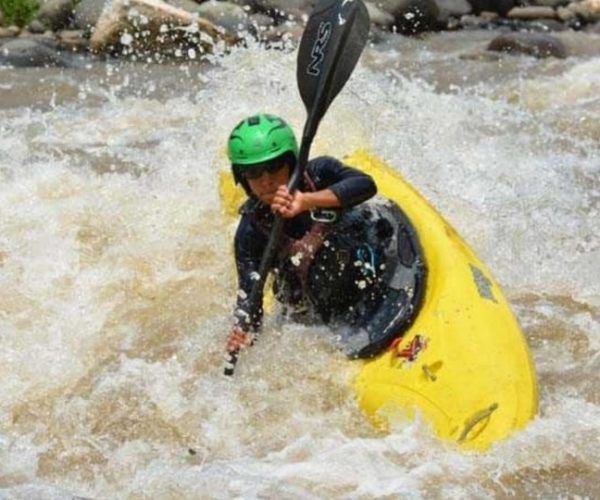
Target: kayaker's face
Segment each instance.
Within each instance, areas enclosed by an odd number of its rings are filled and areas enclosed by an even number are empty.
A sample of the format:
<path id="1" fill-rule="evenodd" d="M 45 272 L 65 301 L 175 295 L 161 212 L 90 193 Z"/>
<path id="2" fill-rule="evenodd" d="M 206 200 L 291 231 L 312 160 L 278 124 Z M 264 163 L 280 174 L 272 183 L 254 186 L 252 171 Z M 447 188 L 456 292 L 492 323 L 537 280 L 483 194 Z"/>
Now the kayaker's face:
<path id="1" fill-rule="evenodd" d="M 274 171 L 264 171 L 259 177 L 249 178 L 246 179 L 253 193 L 265 204 L 271 205 L 276 192 L 279 187 L 288 183 L 290 175 L 290 170 L 287 163 L 283 163 L 280 168 Z"/>

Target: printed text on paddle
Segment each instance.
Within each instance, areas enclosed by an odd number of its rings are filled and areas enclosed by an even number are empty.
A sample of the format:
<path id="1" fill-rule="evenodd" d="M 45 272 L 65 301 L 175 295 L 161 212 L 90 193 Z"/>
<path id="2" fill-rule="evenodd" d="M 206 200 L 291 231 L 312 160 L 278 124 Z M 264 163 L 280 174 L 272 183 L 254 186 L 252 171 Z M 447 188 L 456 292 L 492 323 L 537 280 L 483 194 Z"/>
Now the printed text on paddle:
<path id="1" fill-rule="evenodd" d="M 318 35 L 312 48 L 311 53 L 311 61 L 307 69 L 307 74 L 314 76 L 319 76 L 321 72 L 321 66 L 324 59 L 326 48 L 331 36 L 332 27 L 330 22 L 322 22 L 319 26 Z"/>

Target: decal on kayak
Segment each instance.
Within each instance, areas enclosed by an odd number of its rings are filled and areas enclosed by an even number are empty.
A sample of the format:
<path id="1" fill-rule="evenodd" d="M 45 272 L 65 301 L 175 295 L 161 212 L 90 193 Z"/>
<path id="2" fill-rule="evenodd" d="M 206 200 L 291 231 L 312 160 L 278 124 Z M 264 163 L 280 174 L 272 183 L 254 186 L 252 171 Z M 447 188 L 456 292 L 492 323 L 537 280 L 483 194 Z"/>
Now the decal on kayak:
<path id="1" fill-rule="evenodd" d="M 402 349 L 399 349 L 399 345 L 403 338 L 399 338 L 391 344 L 391 348 L 396 351 L 396 356 L 405 360 L 409 362 L 415 361 L 419 355 L 427 346 L 427 339 L 421 335 L 417 334 L 408 345 Z"/>
<path id="2" fill-rule="evenodd" d="M 497 301 L 492 291 L 492 283 L 490 279 L 477 267 L 472 264 L 469 264 L 473 277 L 474 282 L 477 288 L 479 295 L 483 298 L 491 301 L 497 304 Z"/>

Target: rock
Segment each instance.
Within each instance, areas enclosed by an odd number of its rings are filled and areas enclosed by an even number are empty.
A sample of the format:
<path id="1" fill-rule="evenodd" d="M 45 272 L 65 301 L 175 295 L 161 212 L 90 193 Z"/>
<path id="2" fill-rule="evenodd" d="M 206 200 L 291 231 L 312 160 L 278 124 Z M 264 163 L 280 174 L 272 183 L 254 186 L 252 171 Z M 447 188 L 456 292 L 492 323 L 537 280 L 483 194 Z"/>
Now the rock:
<path id="1" fill-rule="evenodd" d="M 568 4 L 570 0 L 528 0 L 528 4 L 535 6 L 543 6 L 555 8 L 561 6 Z"/>
<path id="2" fill-rule="evenodd" d="M 82 51 L 86 50 L 89 46 L 89 40 L 85 36 L 83 30 L 61 30 L 58 34 L 59 45 L 63 48 L 69 49 L 73 51 Z"/>
<path id="3" fill-rule="evenodd" d="M 369 13 L 370 21 L 373 25 L 385 28 L 389 28 L 394 25 L 395 19 L 391 14 L 379 8 L 375 3 L 371 2 L 365 2 L 365 4 Z"/>
<path id="4" fill-rule="evenodd" d="M 228 35 L 208 20 L 200 18 L 184 10 L 171 6 L 160 0 L 113 0 L 96 24 L 91 40 L 91 48 L 95 51 L 103 51 L 120 52 L 126 55 L 142 55 L 153 54 L 157 57 L 168 56 L 181 57 L 186 54 L 193 59 L 206 52 L 210 52 L 215 42 L 222 41 L 228 44 L 234 44 L 238 39 Z"/>
<path id="5" fill-rule="evenodd" d="M 35 34 L 39 34 L 43 33 L 47 30 L 46 29 L 43 23 L 38 19 L 34 19 L 34 20 L 30 22 L 27 28 L 29 32 Z"/>
<path id="6" fill-rule="evenodd" d="M 200 7 L 199 3 L 192 0 L 165 0 L 168 4 L 173 6 L 187 11 L 192 13 L 196 13 Z"/>
<path id="7" fill-rule="evenodd" d="M 474 14 L 479 14 L 483 11 L 495 12 L 500 14 L 505 17 L 509 10 L 514 7 L 516 3 L 515 0 L 468 0 L 472 6 Z"/>
<path id="8" fill-rule="evenodd" d="M 197 11 L 200 16 L 210 21 L 232 33 L 248 30 L 250 23 L 248 15 L 241 6 L 225 1 L 220 1 L 210 0 L 199 5 Z"/>
<path id="9" fill-rule="evenodd" d="M 487 11 L 483 11 L 479 13 L 480 17 L 489 21 L 495 20 L 499 18 L 499 14 L 497 12 Z"/>
<path id="10" fill-rule="evenodd" d="M 81 0 L 75 7 L 73 10 L 73 19 L 71 24 L 72 28 L 89 33 L 96 25 L 102 14 L 107 3 L 105 0 Z"/>
<path id="11" fill-rule="evenodd" d="M 600 21 L 600 0 L 582 0 L 584 1 L 570 3 L 567 7 L 569 9 L 589 23 Z"/>
<path id="12" fill-rule="evenodd" d="M 375 5 L 394 16 L 395 20 L 394 24 L 398 31 L 403 34 L 414 34 L 431 29 L 437 22 L 437 18 L 439 14 L 439 9 L 434 0 L 376 0 Z"/>
<path id="13" fill-rule="evenodd" d="M 472 12 L 472 5 L 466 0 L 434 0 L 439 10 L 438 20 L 441 22 L 447 22 L 450 17 L 460 18 L 461 16 L 469 14 Z"/>
<path id="14" fill-rule="evenodd" d="M 59 30 L 65 28 L 70 24 L 73 14 L 74 0 L 48 0 L 42 4 L 38 13 L 37 18 L 43 25 L 53 30 Z"/>
<path id="15" fill-rule="evenodd" d="M 515 54 L 525 54 L 540 58 L 550 57 L 565 58 L 567 55 L 567 50 L 561 40 L 550 35 L 539 33 L 515 32 L 510 32 L 499 36 L 493 39 L 488 46 L 487 50 L 491 51 L 504 52 Z"/>
<path id="16" fill-rule="evenodd" d="M 5 42 L 0 47 L 0 65 L 7 65 L 15 67 L 45 67 L 49 66 L 66 67 L 70 67 L 71 65 L 68 59 L 57 50 L 56 46 L 46 41 L 42 41 L 31 38 L 19 38 Z"/>
<path id="17" fill-rule="evenodd" d="M 265 14 L 256 13 L 249 16 L 249 20 L 252 25 L 260 31 L 263 31 L 275 25 L 275 22 L 273 18 Z"/>
<path id="18" fill-rule="evenodd" d="M 525 7 L 514 7 L 508 12 L 507 17 L 514 19 L 530 20 L 539 19 L 553 19 L 557 17 L 556 11 L 552 7 L 534 6 L 529 6 Z"/>
<path id="19" fill-rule="evenodd" d="M 566 22 L 572 21 L 577 19 L 577 15 L 574 11 L 564 7 L 558 7 L 556 11 L 557 12 L 557 16 L 561 21 Z"/>
<path id="20" fill-rule="evenodd" d="M 11 38 L 15 37 L 19 35 L 21 31 L 17 26 L 11 26 L 4 28 L 0 28 L 0 39 L 7 38 Z"/>
<path id="21" fill-rule="evenodd" d="M 254 9 L 266 13 L 276 18 L 301 19 L 305 16 L 308 16 L 317 2 L 317 0 L 253 0 L 249 5 Z"/>

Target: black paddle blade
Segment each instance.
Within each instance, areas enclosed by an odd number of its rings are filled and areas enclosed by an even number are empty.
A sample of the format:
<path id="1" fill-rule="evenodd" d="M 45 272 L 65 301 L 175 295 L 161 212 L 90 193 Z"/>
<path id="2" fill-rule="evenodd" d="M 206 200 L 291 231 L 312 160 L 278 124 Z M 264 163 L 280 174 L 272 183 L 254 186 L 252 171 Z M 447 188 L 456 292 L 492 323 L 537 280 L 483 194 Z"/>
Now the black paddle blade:
<path id="1" fill-rule="evenodd" d="M 297 80 L 300 93 L 306 108 L 314 112 L 313 121 L 318 123 L 333 100 L 342 89 L 356 65 L 366 43 L 370 24 L 369 14 L 363 0 L 320 0 L 315 7 L 307 23 L 299 48 L 297 66 Z"/>

